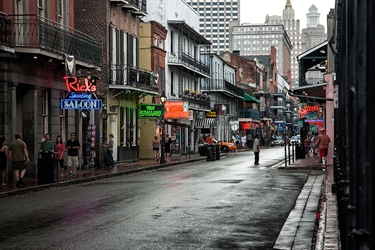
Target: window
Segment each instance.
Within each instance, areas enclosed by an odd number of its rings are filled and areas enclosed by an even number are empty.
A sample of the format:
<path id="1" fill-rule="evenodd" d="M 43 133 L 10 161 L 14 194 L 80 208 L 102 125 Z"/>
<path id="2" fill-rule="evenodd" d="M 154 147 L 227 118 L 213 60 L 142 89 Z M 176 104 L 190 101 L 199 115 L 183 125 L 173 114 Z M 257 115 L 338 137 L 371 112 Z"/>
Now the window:
<path id="1" fill-rule="evenodd" d="M 62 0 L 57 0 L 57 7 L 56 5 L 57 9 L 57 13 L 58 17 L 62 17 L 63 15 L 63 9 Z"/>
<path id="2" fill-rule="evenodd" d="M 174 75 L 172 71 L 171 73 L 171 84 L 170 89 L 171 87 L 170 93 L 171 91 L 171 95 L 174 95 Z"/>
<path id="3" fill-rule="evenodd" d="M 131 108 L 123 106 L 121 107 L 120 108 L 120 129 L 121 127 L 120 136 L 120 142 L 122 147 L 126 147 L 130 148 L 132 146 L 136 146 L 137 142 L 136 134 L 138 125 L 137 124 L 136 113 L 137 115 L 136 109 Z"/>
<path id="4" fill-rule="evenodd" d="M 174 51 L 174 47 L 173 45 L 174 37 L 174 33 L 175 32 L 171 31 L 171 39 L 170 50 L 173 55 Z"/>
<path id="5" fill-rule="evenodd" d="M 49 99 L 48 90 L 42 90 L 41 105 L 42 126 L 42 138 L 44 138 L 44 135 L 48 133 L 49 133 L 48 118 L 49 113 L 48 111 L 49 103 Z"/>
<path id="6" fill-rule="evenodd" d="M 65 141 L 65 113 L 66 113 L 65 109 L 59 109 L 59 133 L 62 138 L 63 141 Z M 59 96 L 60 100 L 64 99 L 65 97 L 65 93 L 63 92 L 59 92 Z"/>

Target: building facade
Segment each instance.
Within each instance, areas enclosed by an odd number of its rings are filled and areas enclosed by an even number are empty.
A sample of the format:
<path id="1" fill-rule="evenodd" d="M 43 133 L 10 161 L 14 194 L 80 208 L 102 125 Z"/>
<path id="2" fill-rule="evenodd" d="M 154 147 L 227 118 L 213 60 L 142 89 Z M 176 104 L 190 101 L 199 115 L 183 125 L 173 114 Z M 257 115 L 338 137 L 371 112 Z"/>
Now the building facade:
<path id="1" fill-rule="evenodd" d="M 240 20 L 240 0 L 222 0 L 218 1 L 204 0 L 185 0 L 200 14 L 199 21 L 199 31 L 204 37 L 212 42 L 212 52 L 219 54 L 229 50 L 229 22 L 235 20 Z"/>
<path id="2" fill-rule="evenodd" d="M 86 135 L 82 128 L 95 123 L 105 93 L 99 87 L 100 81 L 98 77 L 102 63 L 102 46 L 99 40 L 95 39 L 75 27 L 75 15 L 73 1 L 64 0 L 55 2 L 30 0 L 26 6 L 20 1 L 2 1 L 0 5 L 1 13 L 0 21 L 2 28 L 0 62 L 0 108 L 1 112 L 0 127 L 0 134 L 10 142 L 14 140 L 14 134 L 19 131 L 28 147 L 31 162 L 27 169 L 27 175 L 36 177 L 38 169 L 37 163 L 39 148 L 45 134 L 49 133 L 53 142 L 59 134 L 65 141 L 70 138 L 70 133 L 76 133 L 78 139 L 85 150 L 80 150 L 80 167 L 85 163 L 96 164 L 97 160 L 96 154 L 98 150 L 97 137 L 89 145 L 84 139 Z M 96 100 L 82 100 L 70 101 L 66 99 L 76 97 L 73 90 L 80 91 L 83 95 L 91 97 Z M 87 150 L 91 155 L 89 159 L 83 159 Z M 82 82 L 87 83 L 85 90 L 81 90 Z M 9 171 L 9 178 L 14 172 Z"/>

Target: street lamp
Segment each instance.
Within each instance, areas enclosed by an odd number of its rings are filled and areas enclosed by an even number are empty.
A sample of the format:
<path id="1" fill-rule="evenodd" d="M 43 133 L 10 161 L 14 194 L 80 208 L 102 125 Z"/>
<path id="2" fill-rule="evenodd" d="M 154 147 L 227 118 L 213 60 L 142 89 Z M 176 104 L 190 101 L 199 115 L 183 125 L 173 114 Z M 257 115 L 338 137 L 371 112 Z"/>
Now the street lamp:
<path id="1" fill-rule="evenodd" d="M 164 139 L 165 135 L 164 130 L 164 104 L 166 100 L 166 97 L 164 91 L 160 97 L 160 100 L 162 104 L 162 109 L 161 126 L 162 133 L 161 144 L 161 153 L 160 164 L 166 163 L 165 162 L 165 143 Z"/>
<path id="2" fill-rule="evenodd" d="M 103 107 L 101 115 L 102 120 L 106 121 L 108 118 L 108 116 L 106 104 L 103 104 Z"/>

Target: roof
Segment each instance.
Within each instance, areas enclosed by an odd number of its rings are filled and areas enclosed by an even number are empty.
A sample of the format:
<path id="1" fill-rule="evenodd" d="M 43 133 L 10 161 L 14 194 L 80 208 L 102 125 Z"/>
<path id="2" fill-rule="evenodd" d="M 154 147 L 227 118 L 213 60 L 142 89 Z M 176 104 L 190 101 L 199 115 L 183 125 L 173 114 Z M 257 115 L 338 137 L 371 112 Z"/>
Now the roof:
<path id="1" fill-rule="evenodd" d="M 177 30 L 181 31 L 184 35 L 192 39 L 193 40 L 198 44 L 211 44 L 211 42 L 206 39 L 194 29 L 183 21 L 184 20 L 168 20 L 168 25 L 172 27 Z"/>

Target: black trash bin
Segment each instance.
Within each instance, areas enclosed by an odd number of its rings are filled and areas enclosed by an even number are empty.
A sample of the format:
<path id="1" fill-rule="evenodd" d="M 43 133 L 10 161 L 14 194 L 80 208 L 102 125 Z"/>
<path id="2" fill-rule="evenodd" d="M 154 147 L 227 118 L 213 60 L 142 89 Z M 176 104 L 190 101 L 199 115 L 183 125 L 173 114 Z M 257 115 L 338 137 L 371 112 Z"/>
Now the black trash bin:
<path id="1" fill-rule="evenodd" d="M 304 146 L 301 144 L 296 144 L 296 159 L 304 159 L 305 157 L 305 153 Z"/>
<path id="2" fill-rule="evenodd" d="M 58 168 L 57 159 L 53 158 L 50 156 L 45 155 L 41 154 L 43 158 L 39 158 L 38 161 L 38 182 L 43 183 L 52 183 L 58 180 Z"/>
<path id="3" fill-rule="evenodd" d="M 207 150 L 206 146 L 208 146 L 204 144 L 200 144 L 199 148 L 200 152 L 200 156 L 207 156 Z"/>
<path id="4" fill-rule="evenodd" d="M 216 160 L 220 160 L 220 145 L 218 144 L 216 145 L 215 146 L 216 150 L 215 154 L 216 152 Z"/>
<path id="5" fill-rule="evenodd" d="M 214 145 L 208 145 L 206 146 L 207 150 L 207 161 L 215 161 L 216 159 L 216 146 Z"/>

